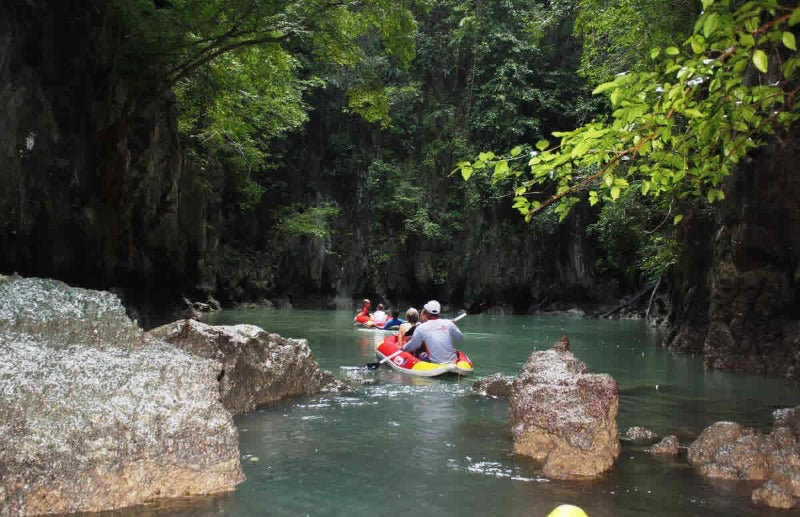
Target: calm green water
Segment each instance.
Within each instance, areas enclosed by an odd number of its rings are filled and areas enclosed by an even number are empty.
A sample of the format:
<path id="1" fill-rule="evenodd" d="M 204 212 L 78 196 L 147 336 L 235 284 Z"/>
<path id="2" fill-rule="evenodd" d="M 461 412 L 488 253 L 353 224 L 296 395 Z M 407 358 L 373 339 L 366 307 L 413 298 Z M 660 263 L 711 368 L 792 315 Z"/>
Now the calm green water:
<path id="1" fill-rule="evenodd" d="M 546 349 L 563 334 L 569 335 L 572 351 L 595 372 L 607 372 L 616 378 L 622 391 L 618 423 L 622 432 L 632 425 L 646 426 L 661 434 L 677 434 L 684 445 L 715 420 L 733 420 L 768 430 L 773 409 L 800 404 L 800 389 L 781 380 L 706 371 L 699 359 L 672 354 L 659 346 L 659 337 L 642 322 L 583 320 L 558 317 L 470 316 L 458 324 L 466 336 L 462 346 L 476 364 L 473 378 L 424 379 L 401 376 L 385 367 L 376 372 L 351 368 L 374 360 L 374 343 L 382 334 L 352 328 L 352 313 L 336 311 L 253 310 L 220 312 L 207 319 L 212 324 L 253 323 L 288 337 L 306 337 L 322 367 L 361 385 L 355 394 L 306 397 L 237 417 L 244 468 L 248 479 L 233 494 L 126 511 L 126 515 L 370 515 L 506 515 L 544 516 L 556 505 L 567 502 L 581 506 L 592 516 L 651 515 L 798 515 L 756 508 L 748 499 L 753 484 L 703 480 L 684 461 L 653 457 L 639 447 L 624 445 L 616 466 L 601 479 L 583 482 L 551 481 L 540 476 L 533 464 L 512 455 L 506 401 L 475 396 L 470 388 L 474 379 L 497 372 L 515 375 L 532 350 Z"/>

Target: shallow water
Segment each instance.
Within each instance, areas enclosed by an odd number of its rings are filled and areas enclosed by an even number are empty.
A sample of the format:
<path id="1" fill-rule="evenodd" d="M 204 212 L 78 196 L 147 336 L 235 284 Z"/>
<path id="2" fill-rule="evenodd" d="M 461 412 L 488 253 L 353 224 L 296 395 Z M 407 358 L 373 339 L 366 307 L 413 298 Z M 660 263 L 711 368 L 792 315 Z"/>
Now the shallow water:
<path id="1" fill-rule="evenodd" d="M 578 320 L 564 317 L 470 316 L 458 324 L 466 336 L 462 346 L 476 364 L 473 378 L 422 379 L 403 376 L 384 367 L 374 372 L 355 367 L 374 361 L 374 344 L 383 334 L 352 328 L 352 313 L 339 311 L 258 310 L 224 311 L 211 315 L 207 321 L 214 324 L 253 323 L 285 336 L 306 338 L 322 367 L 359 385 L 356 394 L 303 397 L 236 418 L 246 480 L 234 493 L 219 497 L 172 502 L 120 512 L 113 515 L 458 515 L 543 515 L 562 502 L 580 505 L 590 516 L 653 515 L 796 515 L 800 512 L 774 512 L 753 506 L 749 498 L 753 483 L 709 481 L 699 477 L 680 459 L 652 457 L 641 448 L 625 444 L 614 468 L 600 479 L 581 482 L 552 481 L 541 476 L 533 463 L 512 455 L 506 401 L 478 396 L 470 391 L 473 379 L 499 372 L 514 375 L 532 351 L 547 349 L 564 333 L 570 337 L 571 350 L 595 372 L 607 372 L 616 378 L 622 390 L 618 423 L 621 432 L 634 425 L 646 426 L 661 434 L 676 434 L 685 446 L 710 423 L 729 419 L 768 430 L 773 409 L 800 404 L 800 388 L 783 380 L 705 370 L 700 359 L 673 354 L 658 346 L 659 337 L 641 321 Z"/>

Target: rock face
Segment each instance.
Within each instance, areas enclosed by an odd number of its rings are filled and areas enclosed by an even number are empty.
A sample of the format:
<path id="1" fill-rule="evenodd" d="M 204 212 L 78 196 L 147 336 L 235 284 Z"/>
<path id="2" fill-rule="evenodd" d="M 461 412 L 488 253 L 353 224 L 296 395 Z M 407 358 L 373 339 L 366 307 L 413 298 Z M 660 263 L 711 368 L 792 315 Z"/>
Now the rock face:
<path id="1" fill-rule="evenodd" d="M 511 393 L 511 389 L 513 378 L 497 373 L 481 379 L 472 384 L 472 390 L 489 396 L 505 398 L 509 397 Z"/>
<path id="2" fill-rule="evenodd" d="M 800 180 L 795 165 L 800 158 L 800 135 L 797 131 L 792 136 L 773 143 L 755 156 L 725 183 L 725 200 L 720 203 L 713 219 L 696 213 L 688 214 L 679 232 L 682 255 L 672 274 L 673 288 L 671 294 L 673 312 L 670 317 L 671 333 L 667 340 L 671 349 L 702 355 L 710 367 L 731 370 L 775 374 L 800 379 L 800 326 L 797 315 L 800 286 L 800 214 Z"/>
<path id="3" fill-rule="evenodd" d="M 718 422 L 707 428 L 689 448 L 689 461 L 703 476 L 726 479 L 767 480 L 766 484 L 753 493 L 753 500 L 759 502 L 787 509 L 787 497 L 800 497 L 800 405 L 796 408 L 779 410 L 774 413 L 775 422 L 772 432 L 768 434 L 760 434 L 753 430 L 731 422 Z M 792 499 L 792 507 L 797 501 Z"/>
<path id="4" fill-rule="evenodd" d="M 532 353 L 519 375 L 514 379 L 510 401 L 510 420 L 514 441 L 514 451 L 542 462 L 544 474 L 555 478 L 570 479 L 586 478 L 596 476 L 611 467 L 620 450 L 616 420 L 619 400 L 617 382 L 606 374 L 589 374 L 587 366 L 568 351 L 549 350 Z"/>
<path id="5" fill-rule="evenodd" d="M 97 511 L 145 503 L 151 499 L 231 491 L 243 478 L 239 460 L 237 435 L 231 417 L 219 401 L 216 378 L 219 365 L 146 337 L 128 317 L 115 295 L 68 287 L 56 281 L 12 277 L 0 280 L 0 437 L 0 515 L 28 515 L 57 512 Z"/>
<path id="6" fill-rule="evenodd" d="M 224 365 L 219 377 L 219 389 L 223 404 L 234 415 L 249 411 L 261 405 L 272 403 L 289 396 L 318 393 L 324 391 L 344 391 L 350 388 L 336 380 L 332 374 L 321 369 L 312 354 L 306 340 L 284 338 L 276 334 L 271 334 L 254 325 L 212 326 L 193 320 L 181 320 L 152 330 L 148 333 L 156 339 L 165 341 L 193 354 L 218 361 Z"/>

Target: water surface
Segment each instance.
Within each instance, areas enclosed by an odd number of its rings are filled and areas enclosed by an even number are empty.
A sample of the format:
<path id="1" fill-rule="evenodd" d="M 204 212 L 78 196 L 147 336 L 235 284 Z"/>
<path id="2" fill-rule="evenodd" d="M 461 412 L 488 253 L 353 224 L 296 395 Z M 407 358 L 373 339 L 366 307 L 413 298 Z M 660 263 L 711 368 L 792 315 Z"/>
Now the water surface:
<path id="1" fill-rule="evenodd" d="M 422 379 L 403 376 L 384 367 L 375 372 L 354 368 L 375 360 L 374 345 L 382 333 L 354 329 L 349 311 L 256 310 L 224 311 L 211 315 L 207 321 L 214 324 L 252 323 L 286 336 L 306 338 L 322 367 L 358 385 L 357 393 L 298 398 L 236 418 L 246 480 L 234 493 L 215 498 L 166 503 L 124 512 L 129 515 L 370 515 L 480 515 L 543 516 L 560 503 L 578 504 L 591 516 L 660 515 L 799 515 L 755 507 L 749 500 L 752 483 L 710 481 L 697 476 L 682 459 L 652 457 L 640 447 L 625 444 L 613 470 L 597 480 L 578 482 L 553 481 L 542 477 L 533 463 L 512 455 L 506 401 L 477 396 L 470 390 L 474 379 L 497 372 L 514 376 L 532 351 L 548 349 L 561 335 L 569 335 L 572 351 L 595 372 L 607 372 L 616 378 L 622 391 L 618 421 L 621 432 L 634 425 L 646 426 L 661 434 L 676 434 L 685 446 L 707 426 L 719 420 L 733 420 L 769 431 L 773 409 L 800 404 L 800 389 L 780 379 L 731 374 L 705 369 L 700 359 L 670 353 L 659 346 L 660 338 L 641 321 L 578 320 L 564 317 L 470 316 L 458 323 L 466 336 L 462 346 L 476 364 L 473 378 Z"/>

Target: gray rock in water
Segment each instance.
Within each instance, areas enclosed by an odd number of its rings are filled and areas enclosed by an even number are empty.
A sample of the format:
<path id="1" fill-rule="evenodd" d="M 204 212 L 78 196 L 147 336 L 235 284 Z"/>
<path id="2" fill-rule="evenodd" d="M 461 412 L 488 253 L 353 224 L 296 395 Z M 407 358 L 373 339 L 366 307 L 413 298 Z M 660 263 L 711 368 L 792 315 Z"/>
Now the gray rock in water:
<path id="1" fill-rule="evenodd" d="M 793 507 L 797 501 L 792 499 L 790 507 L 787 497 L 800 497 L 800 435 L 798 427 L 798 417 L 800 410 L 799 406 L 795 408 L 779 410 L 773 413 L 775 421 L 771 434 L 762 434 L 732 422 L 718 422 L 705 429 L 689 449 L 689 461 L 703 476 L 727 479 L 761 480 L 770 481 L 754 492 L 752 496 L 754 501 L 781 508 Z"/>
<path id="2" fill-rule="evenodd" d="M 756 504 L 768 506 L 781 509 L 793 509 L 796 505 L 796 501 L 789 490 L 778 484 L 772 481 L 767 481 L 766 483 L 752 492 L 751 499 Z"/>
<path id="3" fill-rule="evenodd" d="M 732 422 L 718 422 L 706 428 L 689 448 L 688 455 L 689 462 L 704 476 L 713 478 L 763 480 L 767 479 L 769 468 L 767 458 L 763 451 L 767 445 L 764 436 L 758 434 L 753 430 Z"/>
<path id="4" fill-rule="evenodd" d="M 570 479 L 594 477 L 611 467 L 620 450 L 616 420 L 619 400 L 617 382 L 608 375 L 589 374 L 587 366 L 568 351 L 551 350 L 532 353 L 519 375 L 513 381 L 509 415 L 514 441 L 514 451 L 541 461 L 544 474 L 555 478 Z"/>
<path id="5" fill-rule="evenodd" d="M 26 515 L 60 512 L 97 511 L 141 504 L 154 499 L 231 491 L 243 478 L 239 458 L 237 434 L 230 415 L 219 401 L 216 377 L 219 365 L 143 336 L 142 332 L 128 318 L 114 295 L 70 287 L 58 281 L 15 278 L 0 283 L 0 437 L 0 515 Z"/>
<path id="6" fill-rule="evenodd" d="M 193 320 L 181 320 L 152 330 L 148 333 L 156 339 L 163 340 L 193 354 L 219 361 L 223 366 L 219 376 L 220 382 L 219 388 L 224 406 L 234 414 L 244 413 L 262 405 L 273 403 L 285 397 L 334 391 L 351 391 L 350 387 L 338 380 L 329 372 L 321 370 L 310 349 L 306 340 L 284 338 L 277 334 L 272 334 L 254 325 L 212 326 Z"/>
<path id="7" fill-rule="evenodd" d="M 511 393 L 511 386 L 513 381 L 512 377 L 506 376 L 500 373 L 496 373 L 492 375 L 481 379 L 473 383 L 472 387 L 473 391 L 490 396 L 505 398 L 509 397 Z"/>
<path id="8" fill-rule="evenodd" d="M 658 443 L 651 446 L 648 450 L 651 454 L 664 455 L 679 455 L 679 442 L 676 436 L 672 435 L 667 436 Z"/>
<path id="9" fill-rule="evenodd" d="M 626 438 L 631 441 L 638 444 L 651 444 L 658 440 L 658 435 L 649 429 L 642 427 L 635 426 L 628 429 L 625 435 Z"/>

